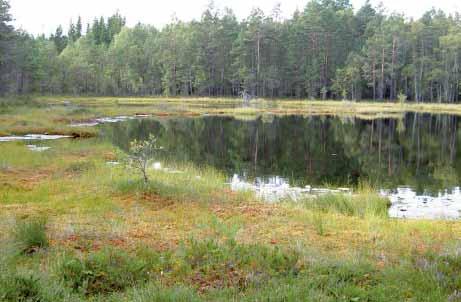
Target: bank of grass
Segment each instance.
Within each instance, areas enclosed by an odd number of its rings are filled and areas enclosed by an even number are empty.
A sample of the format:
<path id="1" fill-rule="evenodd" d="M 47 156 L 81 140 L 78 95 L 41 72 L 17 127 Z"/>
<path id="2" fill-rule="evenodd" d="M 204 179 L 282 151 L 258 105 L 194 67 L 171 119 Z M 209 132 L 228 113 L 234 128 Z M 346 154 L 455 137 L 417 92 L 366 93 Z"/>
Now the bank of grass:
<path id="1" fill-rule="evenodd" d="M 226 177 L 212 168 L 179 163 L 163 163 L 168 170 L 150 170 L 150 183 L 144 185 L 140 176 L 122 165 L 114 166 L 106 163 L 120 160 L 119 150 L 96 138 L 85 140 L 62 140 L 39 143 L 53 148 L 43 153 L 30 152 L 23 142 L 1 143 L 0 151 L 0 301 L 277 301 L 446 301 L 459 299 L 459 238 L 461 223 L 457 221 L 409 221 L 389 219 L 386 214 L 387 202 L 376 195 L 372 189 L 364 185 L 357 188 L 352 196 L 331 195 L 298 203 L 264 204 L 250 195 L 231 192 L 225 184 Z M 29 228 L 19 237 L 13 235 L 21 222 L 30 222 L 45 215 L 48 219 L 45 226 Z M 15 243 L 15 237 L 34 241 L 26 251 Z M 38 244 L 45 238 L 50 245 Z"/>
<path id="2" fill-rule="evenodd" d="M 360 115 L 374 117 L 380 117 L 407 112 L 432 113 L 457 114 L 461 114 L 461 106 L 457 104 L 427 103 L 415 103 L 411 102 L 401 103 L 397 102 L 365 101 L 356 102 L 346 101 L 321 100 L 271 99 L 261 99 L 253 100 L 248 107 L 242 107 L 242 100 L 237 98 L 213 98 L 179 97 L 172 98 L 162 97 L 58 97 L 38 97 L 37 100 L 41 102 L 59 104 L 68 101 L 84 106 L 96 107 L 100 106 L 111 107 L 137 106 L 141 107 L 157 106 L 163 103 L 166 107 L 170 106 L 174 109 L 181 108 L 185 111 L 190 108 L 192 112 L 203 113 L 228 114 L 240 114 L 244 113 L 253 114 L 269 113 L 280 114 L 309 114 Z M 170 113 L 175 114 L 173 109 Z"/>
<path id="3" fill-rule="evenodd" d="M 258 244 L 250 245 L 240 244 L 233 240 L 222 241 L 218 237 L 199 241 L 189 240 L 173 251 L 157 251 L 144 247 L 133 248 L 128 251 L 115 248 L 109 248 L 83 253 L 54 249 L 45 254 L 25 256 L 12 262 L 1 262 L 0 296 L 3 301 L 295 301 L 454 301 L 458 298 L 459 274 L 459 256 L 454 253 L 442 255 L 423 254 L 412 260 L 403 259 L 398 265 L 381 267 L 361 257 L 326 258 L 309 248 L 277 247 Z M 43 269 L 43 262 L 48 266 Z"/>
<path id="4" fill-rule="evenodd" d="M 95 111 L 73 113 L 74 110 L 67 107 L 53 108 L 47 105 L 43 104 L 43 106 L 39 106 L 19 105 L 12 107 L 7 112 L 0 115 L 0 136 L 14 135 L 37 134 L 49 134 L 66 135 L 76 137 L 91 137 L 96 135 L 96 130 L 91 128 L 81 128 L 71 127 L 70 124 L 75 120 L 77 121 L 90 119 L 102 114 Z"/>
<path id="5" fill-rule="evenodd" d="M 126 173 L 126 167 L 122 166 L 113 169 L 115 177 L 112 185 L 117 192 L 127 195 L 144 196 L 160 196 L 164 198 L 181 202 L 190 202 L 190 201 L 223 203 L 238 200 L 243 201 L 252 198 L 249 194 L 231 192 L 227 184 L 228 180 L 224 174 L 210 167 L 198 167 L 192 164 L 184 163 L 180 164 L 170 163 L 165 163 L 163 170 L 154 170 L 150 171 L 150 181 L 146 184 L 142 179 Z"/>
<path id="6" fill-rule="evenodd" d="M 160 97 L 152 98 L 88 97 L 38 97 L 31 96 L 22 98 L 6 98 L 0 99 L 0 136 L 30 134 L 57 134 L 70 135 L 76 137 L 91 137 L 97 135 L 96 129 L 89 127 L 71 127 L 70 124 L 90 121 L 96 118 L 126 115 L 133 116 L 137 114 L 145 114 L 165 118 L 172 116 L 183 116 L 194 117 L 204 115 L 221 115 L 232 116 L 247 120 L 256 118 L 262 115 L 328 115 L 346 117 L 359 117 L 364 119 L 395 118 L 401 118 L 405 112 L 448 114 L 461 115 L 461 106 L 456 104 L 407 103 L 403 104 L 392 102 L 354 102 L 299 100 L 273 100 L 259 99 L 251 102 L 250 106 L 243 106 L 241 99 L 219 98 L 164 98 Z"/>
<path id="7" fill-rule="evenodd" d="M 388 214 L 388 210 L 390 205 L 387 199 L 380 197 L 375 194 L 365 194 L 361 193 L 357 195 L 329 194 L 306 200 L 307 201 L 302 201 L 303 205 L 308 209 L 324 213 L 337 213 L 348 216 L 367 217 L 371 216 L 385 218 Z"/>

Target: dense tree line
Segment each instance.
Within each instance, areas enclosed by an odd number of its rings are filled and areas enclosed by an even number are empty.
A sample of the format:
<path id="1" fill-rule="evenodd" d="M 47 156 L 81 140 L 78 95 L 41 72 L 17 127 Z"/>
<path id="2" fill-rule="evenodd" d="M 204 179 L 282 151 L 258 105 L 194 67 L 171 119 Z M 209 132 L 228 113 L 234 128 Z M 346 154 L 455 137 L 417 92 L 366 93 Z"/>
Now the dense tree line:
<path id="1" fill-rule="evenodd" d="M 447 15 L 441 11 L 431 10 L 417 20 L 408 19 L 404 15 L 388 14 L 381 8 L 374 7 L 368 2 L 355 12 L 349 0 L 309 0 L 303 11 L 296 11 L 290 19 L 282 19 L 279 5 L 268 16 L 256 8 L 244 21 L 239 21 L 230 9 L 218 10 L 211 3 L 198 21 L 184 22 L 174 19 L 161 30 L 149 25 L 139 24 L 131 28 L 125 26 L 125 19 L 118 14 L 106 19 L 101 17 L 84 28 L 81 19 L 71 24 L 67 33 L 60 26 L 51 37 L 41 36 L 35 37 L 15 29 L 10 25 L 11 17 L 7 0 L 0 0 L 0 93 L 80 94 L 103 95 L 238 96 L 244 91 L 257 97 L 273 97 L 393 100 L 406 98 L 413 101 L 458 102 L 460 97 L 461 15 Z"/>

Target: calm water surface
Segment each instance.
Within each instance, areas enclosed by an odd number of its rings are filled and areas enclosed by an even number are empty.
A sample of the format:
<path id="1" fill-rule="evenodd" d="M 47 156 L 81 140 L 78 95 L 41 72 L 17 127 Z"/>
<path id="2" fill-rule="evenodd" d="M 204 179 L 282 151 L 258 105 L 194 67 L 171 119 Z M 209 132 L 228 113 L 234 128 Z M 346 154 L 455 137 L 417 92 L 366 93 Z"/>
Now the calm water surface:
<path id="1" fill-rule="evenodd" d="M 352 187 L 363 181 L 378 185 L 383 195 L 389 196 L 393 204 L 390 216 L 414 218 L 460 218 L 461 202 L 460 184 L 461 172 L 461 141 L 460 118 L 455 116 L 419 114 L 408 114 L 399 119 L 387 119 L 369 120 L 320 116 L 266 116 L 253 120 L 211 116 L 197 118 L 139 119 L 99 126 L 104 136 L 122 149 L 128 149 L 129 141 L 147 139 L 150 134 L 158 135 L 160 144 L 167 150 L 163 156 L 169 159 L 211 165 L 233 177 L 252 183 L 272 185 L 275 178 L 280 185 L 321 187 L 326 185 L 337 187 Z"/>

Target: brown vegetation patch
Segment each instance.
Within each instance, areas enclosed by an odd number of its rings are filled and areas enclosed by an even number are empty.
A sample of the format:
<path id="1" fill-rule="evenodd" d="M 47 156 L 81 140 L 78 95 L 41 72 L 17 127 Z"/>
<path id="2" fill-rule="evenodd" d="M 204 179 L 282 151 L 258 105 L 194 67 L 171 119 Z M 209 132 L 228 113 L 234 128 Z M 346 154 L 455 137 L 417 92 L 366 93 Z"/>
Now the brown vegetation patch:
<path id="1" fill-rule="evenodd" d="M 107 152 L 102 155 L 102 156 L 105 161 L 113 161 L 117 160 L 117 155 L 113 152 Z"/>
<path id="2" fill-rule="evenodd" d="M 171 116 L 172 115 L 171 113 L 163 112 L 158 112 L 154 113 L 154 116 L 165 117 Z"/>
<path id="3" fill-rule="evenodd" d="M 0 186 L 6 188 L 22 190 L 31 190 L 37 185 L 45 180 L 47 180 L 53 175 L 54 171 L 50 168 L 30 169 L 5 168 L 0 171 Z"/>
<path id="4" fill-rule="evenodd" d="M 197 117 L 202 115 L 201 113 L 195 112 L 185 112 L 180 114 L 183 116 L 188 117 Z"/>
<path id="5" fill-rule="evenodd" d="M 68 118 L 64 117 L 60 117 L 52 119 L 53 123 L 57 123 L 66 124 L 70 123 L 72 120 Z"/>
<path id="6" fill-rule="evenodd" d="M 240 206 L 236 208 L 240 213 L 241 214 L 248 217 L 271 217 L 275 215 L 280 215 L 283 210 L 280 206 L 274 205 L 258 203 L 253 203 L 249 204 L 245 204 Z"/>
<path id="7" fill-rule="evenodd" d="M 69 134 L 56 134 L 59 135 L 67 135 L 71 136 L 75 139 L 81 139 L 97 137 L 97 133 L 89 131 L 81 130 L 83 131 L 76 132 L 72 132 Z"/>
<path id="8" fill-rule="evenodd" d="M 141 199 L 143 202 L 147 202 L 152 210 L 160 210 L 171 206 L 174 205 L 175 201 L 170 198 L 165 198 L 155 194 L 154 194 L 145 193 L 141 195 Z"/>
<path id="9" fill-rule="evenodd" d="M 62 247 L 69 249 L 77 250 L 85 253 L 93 251 L 98 251 L 106 247 L 113 247 L 127 250 L 131 247 L 124 238 L 87 238 L 84 236 L 74 234 L 67 237 L 68 238 L 50 240 L 51 245 Z"/>

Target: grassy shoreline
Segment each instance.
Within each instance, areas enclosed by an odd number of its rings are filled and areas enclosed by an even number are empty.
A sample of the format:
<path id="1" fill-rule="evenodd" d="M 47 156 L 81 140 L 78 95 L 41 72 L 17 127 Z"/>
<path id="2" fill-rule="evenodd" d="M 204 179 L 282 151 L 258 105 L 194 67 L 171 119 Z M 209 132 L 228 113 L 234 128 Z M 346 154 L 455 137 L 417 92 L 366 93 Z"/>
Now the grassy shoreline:
<path id="1" fill-rule="evenodd" d="M 107 165 L 109 161 L 119 160 L 121 151 L 98 138 L 45 142 L 51 149 L 42 153 L 35 153 L 28 150 L 23 142 L 0 143 L 0 301 L 439 301 L 456 300 L 460 284 L 459 250 L 461 226 L 460 221 L 410 221 L 389 219 L 385 214 L 387 204 L 368 188 L 360 188 L 352 198 L 329 196 L 315 202 L 264 204 L 248 194 L 231 192 L 225 184 L 226 177 L 214 169 L 187 164 L 178 164 L 174 168 L 185 173 L 173 174 L 163 171 L 150 170 L 151 182 L 146 186 L 140 180 L 140 176 L 122 166 Z M 83 108 L 38 106 L 29 110 L 21 106 L 8 108 L 9 112 L 0 114 L 0 132 L 11 133 L 39 127 L 67 131 L 65 124 L 71 121 L 104 115 L 135 114 L 141 107 L 109 104 L 107 108 L 86 104 Z M 149 106 L 147 112 L 176 114 L 196 112 L 203 109 Z"/>
<path id="2" fill-rule="evenodd" d="M 89 127 L 69 127 L 73 123 L 90 121 L 96 118 L 124 115 L 133 116 L 137 114 L 145 114 L 160 117 L 179 116 L 224 115 L 250 119 L 263 115 L 324 115 L 354 117 L 365 119 L 396 118 L 402 118 L 405 112 L 461 115 L 461 105 L 453 104 L 436 104 L 422 103 L 418 104 L 408 103 L 404 104 L 392 103 L 295 100 L 255 100 L 247 107 L 243 107 L 240 99 L 201 98 L 169 98 L 71 97 L 29 97 L 25 99 L 6 99 L 0 100 L 0 135 L 17 135 L 33 133 L 44 134 L 42 133 L 69 135 L 76 137 L 93 137 L 98 133 Z"/>
<path id="3" fill-rule="evenodd" d="M 318 100 L 274 99 L 259 99 L 251 101 L 247 108 L 241 108 L 242 100 L 237 98 L 215 98 L 177 97 L 173 98 L 165 97 L 149 97 L 145 98 L 141 97 L 40 97 L 36 98 L 41 102 L 58 104 L 64 102 L 71 102 L 83 106 L 88 106 L 93 107 L 104 106 L 108 107 L 115 106 L 149 107 L 159 103 L 166 103 L 183 105 L 185 109 L 190 109 L 192 113 L 205 114 L 288 114 L 320 114 L 343 115 L 369 115 L 377 117 L 408 112 L 440 114 L 450 114 L 461 115 L 461 104 L 429 103 L 413 103 L 409 102 L 405 103 L 392 102 L 366 101 L 355 102 L 349 101 Z M 223 108 L 208 108 L 206 107 L 220 104 Z M 226 105 L 231 106 L 237 106 L 237 108 L 226 108 Z M 184 114 L 179 109 L 177 114 Z"/>

